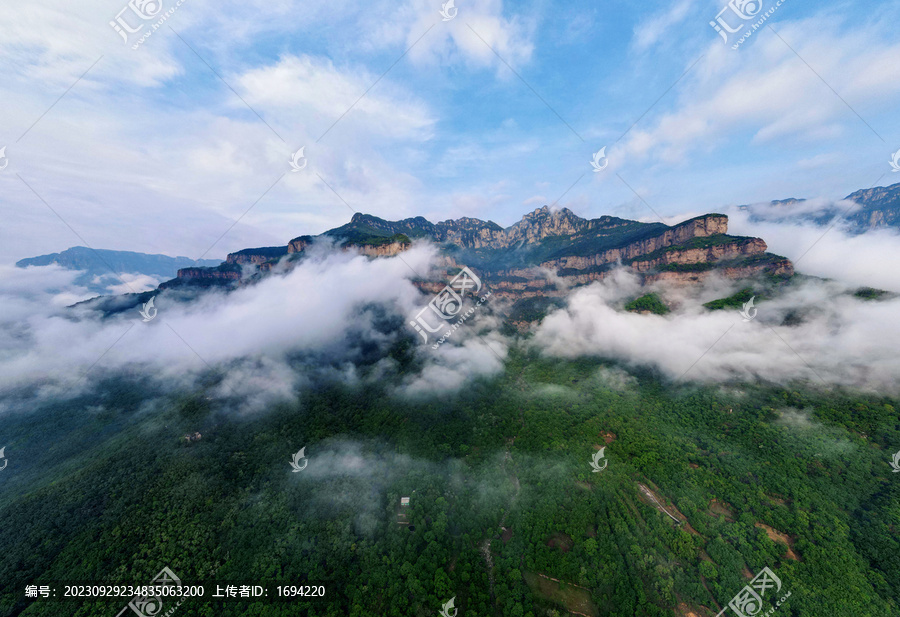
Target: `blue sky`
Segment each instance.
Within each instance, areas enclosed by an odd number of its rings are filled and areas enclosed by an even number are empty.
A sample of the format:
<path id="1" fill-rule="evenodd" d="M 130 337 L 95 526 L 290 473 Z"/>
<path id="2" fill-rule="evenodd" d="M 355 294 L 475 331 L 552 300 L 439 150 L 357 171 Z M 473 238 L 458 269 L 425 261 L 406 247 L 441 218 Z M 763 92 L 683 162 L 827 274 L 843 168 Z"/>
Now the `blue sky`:
<path id="1" fill-rule="evenodd" d="M 0 172 L 1 262 L 84 244 L 104 248 L 215 258 L 248 246 L 283 244 L 294 237 L 344 224 L 355 210 L 391 219 L 423 215 L 434 221 L 471 216 L 509 225 L 531 210 L 556 201 L 587 218 L 607 214 L 673 223 L 683 216 L 726 209 L 730 205 L 797 196 L 837 199 L 859 188 L 895 183 L 888 162 L 900 145 L 900 40 L 895 33 L 900 7 L 890 2 L 783 2 L 765 26 L 735 51 L 708 25 L 727 4 L 718 0 L 658 2 L 520 2 L 457 0 L 457 17 L 442 22 L 440 1 L 300 2 L 186 0 L 136 51 L 108 25 L 126 4 L 123 0 L 50 2 L 18 7 L 0 26 L 0 93 L 5 107 L 0 134 L 9 165 Z M 597 174 L 590 168 L 591 154 L 606 145 L 609 167 Z M 291 154 L 304 145 L 308 166 L 295 174 L 289 166 Z M 176 0 L 162 0 L 163 12 L 173 8 Z M 762 0 L 762 15 L 777 1 Z"/>

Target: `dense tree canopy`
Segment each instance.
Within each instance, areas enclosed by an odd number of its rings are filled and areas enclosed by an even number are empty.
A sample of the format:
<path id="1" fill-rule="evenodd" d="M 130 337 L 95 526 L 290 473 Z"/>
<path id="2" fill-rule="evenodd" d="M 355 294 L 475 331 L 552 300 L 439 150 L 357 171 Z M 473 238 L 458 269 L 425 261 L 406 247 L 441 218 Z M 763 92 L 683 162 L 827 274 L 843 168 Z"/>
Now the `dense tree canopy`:
<path id="1" fill-rule="evenodd" d="M 91 395 L 54 403 L 27 416 L 8 418 L 5 433 L 18 462 L 5 472 L 0 499 L 0 615 L 115 615 L 125 603 L 25 600 L 24 585 L 66 581 L 147 582 L 165 565 L 184 580 L 311 582 L 327 585 L 325 600 L 242 603 L 189 599 L 177 610 L 185 615 L 434 616 L 451 597 L 461 617 L 565 615 L 570 611 L 599 616 L 716 615 L 764 566 L 773 570 L 791 596 L 775 613 L 784 617 L 881 617 L 900 614 L 900 477 L 891 473 L 890 454 L 900 447 L 897 401 L 873 395 L 746 384 L 702 387 L 667 383 L 653 374 L 623 370 L 598 361 L 553 361 L 513 354 L 502 376 L 474 383 L 455 394 L 412 400 L 394 395 L 394 385 L 319 383 L 293 401 L 250 416 L 225 413 L 201 392 L 162 394 L 141 379 L 120 377 L 106 381 Z M 305 446 L 308 468 L 292 473 L 291 455 Z M 603 447 L 607 468 L 594 473 L 591 458 Z M 401 512 L 400 497 L 411 497 Z"/>

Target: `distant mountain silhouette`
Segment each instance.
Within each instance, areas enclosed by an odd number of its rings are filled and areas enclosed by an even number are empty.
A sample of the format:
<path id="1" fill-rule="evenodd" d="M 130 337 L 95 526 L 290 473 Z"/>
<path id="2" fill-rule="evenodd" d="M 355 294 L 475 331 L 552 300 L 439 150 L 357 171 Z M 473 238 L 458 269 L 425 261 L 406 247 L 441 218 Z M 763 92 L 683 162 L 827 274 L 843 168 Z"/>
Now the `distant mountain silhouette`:
<path id="1" fill-rule="evenodd" d="M 56 264 L 68 270 L 77 270 L 85 272 L 74 282 L 99 294 L 109 293 L 109 285 L 122 284 L 114 274 L 140 274 L 150 276 L 160 281 L 169 279 L 177 275 L 179 269 L 194 265 L 201 266 L 214 266 L 220 264 L 218 260 L 194 260 L 187 257 L 172 257 L 160 254 L 145 254 L 136 252 L 94 249 L 77 245 L 62 252 L 22 259 L 15 264 L 19 268 Z"/>
<path id="2" fill-rule="evenodd" d="M 900 183 L 889 186 L 859 190 L 845 197 L 844 201 L 853 201 L 860 207 L 849 212 L 849 205 L 837 203 L 810 210 L 811 202 L 805 199 L 794 198 L 740 207 L 750 212 L 752 220 L 803 221 L 812 222 L 819 225 L 830 225 L 836 217 L 844 217 L 851 230 L 860 233 L 873 229 L 884 228 L 900 228 Z M 761 204 L 765 210 L 760 209 Z"/>

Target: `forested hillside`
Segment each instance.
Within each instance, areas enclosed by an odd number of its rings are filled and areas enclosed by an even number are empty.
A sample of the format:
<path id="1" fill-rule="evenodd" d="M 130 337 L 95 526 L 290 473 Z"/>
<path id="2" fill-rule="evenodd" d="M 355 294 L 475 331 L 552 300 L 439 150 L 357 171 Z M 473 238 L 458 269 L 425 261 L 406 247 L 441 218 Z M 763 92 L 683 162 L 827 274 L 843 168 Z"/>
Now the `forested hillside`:
<path id="1" fill-rule="evenodd" d="M 120 376 L 104 381 L 94 393 L 5 419 L 4 435 L 11 464 L 2 477 L 0 543 L 0 615 L 115 616 L 125 602 L 66 603 L 24 599 L 24 585 L 76 580 L 145 583 L 166 566 L 187 582 L 203 579 L 326 584 L 326 599 L 304 603 L 186 600 L 177 612 L 197 616 L 260 615 L 436 615 L 452 597 L 461 617 L 566 615 L 623 616 L 715 615 L 765 566 L 778 575 L 790 597 L 775 613 L 784 617 L 881 617 L 900 614 L 900 477 L 891 473 L 890 458 L 900 443 L 897 401 L 876 396 L 752 385 L 699 387 L 665 382 L 650 373 L 630 373 L 598 361 L 549 361 L 520 352 L 508 358 L 503 376 L 474 383 L 455 394 L 417 400 L 393 396 L 394 384 L 349 386 L 342 382 L 320 382 L 296 399 L 250 416 L 225 413 L 200 390 L 163 394 L 142 378 Z M 291 455 L 304 446 L 309 466 L 292 473 Z M 602 446 L 605 469 L 594 473 L 590 462 Z"/>

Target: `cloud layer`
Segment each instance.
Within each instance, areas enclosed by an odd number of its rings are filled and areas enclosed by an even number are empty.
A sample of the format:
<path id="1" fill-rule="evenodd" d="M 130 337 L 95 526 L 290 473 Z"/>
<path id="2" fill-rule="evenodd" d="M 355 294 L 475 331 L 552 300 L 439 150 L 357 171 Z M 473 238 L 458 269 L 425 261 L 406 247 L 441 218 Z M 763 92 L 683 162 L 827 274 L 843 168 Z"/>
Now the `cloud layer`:
<path id="1" fill-rule="evenodd" d="M 837 213 L 838 217 L 854 208 L 854 203 L 841 200 L 836 202 L 819 199 L 787 207 L 773 208 L 763 205 L 746 210 L 734 208 L 729 210 L 729 232 L 733 234 L 760 237 L 766 241 L 770 251 L 791 258 L 800 273 L 836 279 L 849 286 L 868 286 L 900 293 L 900 234 L 896 229 L 882 228 L 860 234 L 838 218 L 830 220 L 824 225 L 816 225 L 807 219 L 819 213 Z"/>
<path id="2" fill-rule="evenodd" d="M 86 373 L 92 378 L 119 370 L 142 370 L 161 379 L 181 383 L 210 370 L 226 374 L 217 391 L 223 396 L 257 397 L 287 396 L 313 373 L 323 371 L 344 379 L 357 379 L 360 368 L 387 376 L 397 373 L 388 349 L 402 337 L 416 336 L 406 323 L 429 299 L 410 283 L 415 272 L 428 273 L 433 251 L 423 246 L 403 254 L 403 258 L 371 259 L 321 246 L 295 269 L 229 293 L 208 293 L 189 303 L 179 302 L 173 294 L 163 293 L 155 299 L 157 317 L 144 324 L 137 309 L 102 320 L 96 311 L 65 306 L 92 295 L 71 285 L 78 273 L 63 271 L 55 267 L 0 270 L 0 296 L 4 334 L 0 344 L 0 388 L 7 391 L 40 383 L 50 396 L 76 393 L 78 388 L 89 387 L 90 380 L 80 380 Z M 414 349 L 419 367 L 398 381 L 399 393 L 419 395 L 456 389 L 475 376 L 499 372 L 507 347 L 499 335 L 490 335 L 491 348 L 478 335 L 475 325 L 469 325 L 436 351 L 425 345 Z"/>
<path id="3" fill-rule="evenodd" d="M 796 285 L 781 297 L 758 304 L 758 314 L 755 320 L 746 323 L 737 310 L 708 312 L 700 304 L 737 291 L 734 282 L 712 280 L 701 288 L 658 288 L 675 310 L 665 316 L 633 314 L 622 310 L 623 303 L 643 293 L 635 276 L 621 269 L 613 277 L 574 292 L 567 307 L 548 315 L 536 332 L 533 344 L 550 355 L 562 357 L 593 356 L 615 358 L 628 364 L 658 367 L 669 379 L 691 381 L 737 381 L 761 379 L 779 384 L 801 379 L 817 386 L 841 385 L 895 392 L 900 382 L 900 360 L 895 351 L 900 343 L 900 298 L 870 303 L 854 298 L 844 284 L 814 280 Z M 802 319 L 798 325 L 785 325 L 788 316 Z"/>

